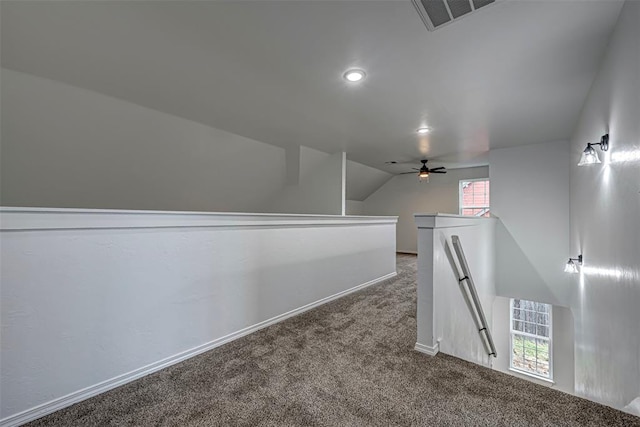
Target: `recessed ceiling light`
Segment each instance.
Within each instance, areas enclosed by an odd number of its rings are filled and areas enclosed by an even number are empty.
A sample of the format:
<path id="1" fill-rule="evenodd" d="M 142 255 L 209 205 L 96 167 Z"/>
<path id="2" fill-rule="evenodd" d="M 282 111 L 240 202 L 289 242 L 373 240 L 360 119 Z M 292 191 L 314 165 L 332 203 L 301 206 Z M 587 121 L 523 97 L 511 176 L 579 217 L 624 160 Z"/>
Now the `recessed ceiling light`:
<path id="1" fill-rule="evenodd" d="M 422 127 L 418 129 L 417 128 L 417 133 L 420 134 L 425 134 L 429 133 L 431 129 L 428 127 Z"/>
<path id="2" fill-rule="evenodd" d="M 358 82 L 364 79 L 366 75 L 366 74 L 363 70 L 357 69 L 350 69 L 344 73 L 344 77 L 347 81 L 352 82 Z"/>

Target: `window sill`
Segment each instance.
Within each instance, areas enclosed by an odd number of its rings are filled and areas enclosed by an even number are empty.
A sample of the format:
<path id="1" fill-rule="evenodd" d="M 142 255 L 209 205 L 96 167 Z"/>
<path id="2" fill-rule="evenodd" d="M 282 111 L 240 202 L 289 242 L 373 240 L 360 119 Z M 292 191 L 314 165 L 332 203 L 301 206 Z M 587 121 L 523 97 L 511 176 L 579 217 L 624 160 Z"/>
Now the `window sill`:
<path id="1" fill-rule="evenodd" d="M 532 379 L 546 383 L 550 385 L 555 385 L 555 383 L 552 379 L 546 378 L 520 370 L 510 367 L 509 370 L 510 371 L 516 374 L 518 374 L 518 376 L 522 376 L 527 377 L 524 379 Z"/>

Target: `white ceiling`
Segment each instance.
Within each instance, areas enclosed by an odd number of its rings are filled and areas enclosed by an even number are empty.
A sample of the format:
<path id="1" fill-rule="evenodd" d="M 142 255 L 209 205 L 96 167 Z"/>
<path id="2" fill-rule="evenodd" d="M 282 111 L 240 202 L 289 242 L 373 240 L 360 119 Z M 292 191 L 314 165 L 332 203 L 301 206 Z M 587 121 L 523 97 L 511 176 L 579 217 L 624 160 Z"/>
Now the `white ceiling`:
<path id="1" fill-rule="evenodd" d="M 410 1 L 255 1 L 251 2 L 175 1 L 121 2 L 1 1 L 2 66 L 79 86 L 275 145 L 301 144 L 330 153 L 345 149 L 350 159 L 393 172 L 407 168 L 386 166 L 384 161 L 438 157 L 449 166 L 485 164 L 487 149 L 569 138 L 623 3 L 616 1 L 507 1 L 487 7 L 434 32 L 428 32 Z M 348 85 L 341 76 L 350 66 L 366 69 L 368 79 L 357 85 Z M 430 135 L 420 138 L 414 130 L 426 124 L 434 129 Z"/>

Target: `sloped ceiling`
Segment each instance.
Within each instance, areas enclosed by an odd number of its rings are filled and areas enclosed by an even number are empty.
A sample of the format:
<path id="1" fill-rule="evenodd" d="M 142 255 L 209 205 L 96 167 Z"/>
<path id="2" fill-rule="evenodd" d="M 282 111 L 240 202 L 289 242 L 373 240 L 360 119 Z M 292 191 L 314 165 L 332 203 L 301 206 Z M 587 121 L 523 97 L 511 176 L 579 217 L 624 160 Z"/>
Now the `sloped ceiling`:
<path id="1" fill-rule="evenodd" d="M 345 150 L 351 160 L 391 171 L 400 171 L 383 162 L 439 157 L 450 166 L 466 166 L 486 163 L 486 151 L 492 148 L 566 139 L 570 136 L 620 10 L 621 1 L 503 1 L 432 33 L 427 31 L 409 0 L 405 1 L 255 1 L 251 2 L 119 1 L 1 1 L 1 66 L 86 88 L 261 141 L 285 147 L 296 143 L 330 153 Z M 358 85 L 348 85 L 341 76 L 350 66 L 366 69 L 368 78 Z M 414 131 L 425 123 L 434 129 L 431 134 L 420 138 Z"/>
<path id="2" fill-rule="evenodd" d="M 349 200 L 363 201 L 390 179 L 393 175 L 375 168 L 351 161 L 347 161 L 346 170 L 346 199 Z"/>

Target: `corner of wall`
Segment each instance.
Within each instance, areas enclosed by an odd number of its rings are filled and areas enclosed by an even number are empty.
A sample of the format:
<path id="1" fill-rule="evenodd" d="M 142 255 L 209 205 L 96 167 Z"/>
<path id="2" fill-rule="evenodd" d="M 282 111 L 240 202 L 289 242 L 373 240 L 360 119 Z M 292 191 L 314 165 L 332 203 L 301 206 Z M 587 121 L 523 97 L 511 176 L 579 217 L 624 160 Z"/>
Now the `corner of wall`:
<path id="1" fill-rule="evenodd" d="M 262 212 L 312 214 L 344 215 L 346 210 L 344 179 L 345 175 L 345 166 L 346 156 L 344 152 L 335 153 L 331 155 L 308 147 L 299 146 L 299 180 L 297 185 L 288 184 L 265 200 L 263 207 L 258 210 Z M 291 170 L 295 169 L 292 165 Z"/>

